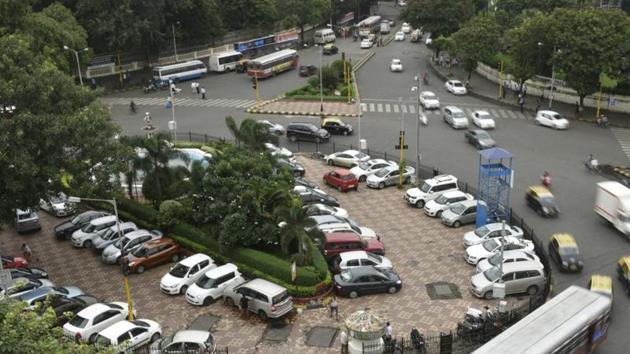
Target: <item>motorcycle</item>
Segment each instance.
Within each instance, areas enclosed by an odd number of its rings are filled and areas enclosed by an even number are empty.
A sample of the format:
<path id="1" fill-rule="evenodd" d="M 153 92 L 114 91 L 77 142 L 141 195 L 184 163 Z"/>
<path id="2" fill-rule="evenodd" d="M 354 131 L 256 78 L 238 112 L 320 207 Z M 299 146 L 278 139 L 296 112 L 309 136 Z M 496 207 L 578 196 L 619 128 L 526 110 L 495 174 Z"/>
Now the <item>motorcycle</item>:
<path id="1" fill-rule="evenodd" d="M 609 126 L 609 122 L 607 117 L 605 115 L 601 115 L 600 117 L 596 119 L 596 123 L 599 127 L 606 128 Z"/>
<path id="2" fill-rule="evenodd" d="M 585 167 L 590 173 L 595 174 L 599 173 L 599 166 L 597 162 L 597 160 L 586 160 L 583 162 Z"/>
<path id="3" fill-rule="evenodd" d="M 427 126 L 428 124 L 428 120 L 426 116 L 427 115 L 425 115 L 421 113 L 419 116 L 420 122 L 423 124 L 421 125 Z"/>

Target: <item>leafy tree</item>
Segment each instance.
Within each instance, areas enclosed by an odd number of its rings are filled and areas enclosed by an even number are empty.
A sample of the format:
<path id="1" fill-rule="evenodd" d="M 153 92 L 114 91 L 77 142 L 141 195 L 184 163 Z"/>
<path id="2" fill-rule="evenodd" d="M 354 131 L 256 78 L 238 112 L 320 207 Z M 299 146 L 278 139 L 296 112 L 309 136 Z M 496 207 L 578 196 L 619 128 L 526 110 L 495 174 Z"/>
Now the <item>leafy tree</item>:
<path id="1" fill-rule="evenodd" d="M 229 116 L 225 118 L 227 126 L 236 141 L 238 147 L 240 147 L 241 143 L 245 146 L 256 151 L 261 151 L 265 149 L 264 143 L 269 142 L 277 143 L 277 137 L 269 133 L 263 125 L 250 118 L 243 120 L 239 127 L 230 115 Z"/>
<path id="2" fill-rule="evenodd" d="M 308 248 L 311 243 L 306 242 L 308 235 L 304 228 L 313 229 L 316 225 L 315 220 L 306 214 L 306 210 L 301 207 L 300 203 L 294 203 L 293 205 L 276 209 L 275 215 L 279 226 L 279 241 L 282 252 L 286 255 L 291 254 L 291 246 L 293 245 L 293 250 L 299 255 L 300 265 L 312 263 L 309 255 L 310 253 Z"/>
<path id="3" fill-rule="evenodd" d="M 566 7 L 571 6 L 574 2 L 574 0 L 498 0 L 496 3 L 496 7 L 495 11 L 497 19 L 503 28 L 508 29 L 517 26 L 523 18 L 523 12 L 528 12 L 528 10 L 539 11 L 546 13 L 550 13 L 555 9 L 561 7 Z"/>
<path id="4" fill-rule="evenodd" d="M 579 104 L 583 105 L 584 97 L 598 91 L 600 74 L 604 73 L 611 77 L 619 77 L 630 68 L 629 62 L 620 58 L 630 58 L 630 19 L 621 10 L 611 10 L 603 11 L 591 8 L 582 9 L 558 9 L 552 14 L 557 26 L 557 40 L 561 49 L 555 56 L 555 63 L 557 68 L 566 74 L 566 81 L 569 86 L 577 91 L 580 98 Z"/>
<path id="5" fill-rule="evenodd" d="M 284 19 L 286 24 L 294 24 L 300 29 L 301 39 L 304 42 L 304 27 L 308 24 L 319 24 L 326 16 L 330 14 L 329 0 L 278 0 L 278 7 L 285 15 Z"/>
<path id="6" fill-rule="evenodd" d="M 448 51 L 453 49 L 454 47 L 454 43 L 452 37 L 445 37 L 441 35 L 440 36 L 432 40 L 429 46 L 434 52 L 434 58 L 438 57 L 441 52 L 444 51 Z"/>
<path id="7" fill-rule="evenodd" d="M 140 34 L 138 24 L 139 24 L 131 7 L 131 0 L 78 0 L 77 3 L 76 15 L 88 32 L 90 37 L 90 42 L 98 52 L 116 52 L 131 48 L 139 43 Z"/>
<path id="8" fill-rule="evenodd" d="M 493 14 L 487 13 L 481 13 L 464 24 L 457 32 L 452 35 L 455 49 L 457 56 L 461 59 L 464 70 L 468 72 L 468 79 L 469 81 L 472 73 L 476 68 L 479 61 L 484 61 L 488 62 L 496 53 L 497 49 L 497 42 L 500 37 L 500 28 Z"/>
<path id="9" fill-rule="evenodd" d="M 425 32 L 431 32 L 433 37 L 441 35 L 448 36 L 457 31 L 461 23 L 464 23 L 474 15 L 474 4 L 472 0 L 415 0 L 408 3 L 407 7 L 401 14 L 402 19 L 408 22 L 414 27 L 422 27 Z"/>
<path id="10" fill-rule="evenodd" d="M 257 28 L 268 29 L 278 18 L 278 11 L 275 0 L 220 0 L 220 6 L 221 16 L 228 29 L 233 30 L 247 28 Z"/>
<path id="11" fill-rule="evenodd" d="M 171 25 L 180 22 L 176 31 L 177 41 L 181 40 L 186 43 L 207 43 L 223 33 L 223 23 L 220 14 L 220 9 L 217 0 L 165 0 L 164 15 L 164 23 L 162 23 L 162 32 L 166 34 L 164 37 L 168 38 L 169 42 L 172 41 L 172 30 Z"/>

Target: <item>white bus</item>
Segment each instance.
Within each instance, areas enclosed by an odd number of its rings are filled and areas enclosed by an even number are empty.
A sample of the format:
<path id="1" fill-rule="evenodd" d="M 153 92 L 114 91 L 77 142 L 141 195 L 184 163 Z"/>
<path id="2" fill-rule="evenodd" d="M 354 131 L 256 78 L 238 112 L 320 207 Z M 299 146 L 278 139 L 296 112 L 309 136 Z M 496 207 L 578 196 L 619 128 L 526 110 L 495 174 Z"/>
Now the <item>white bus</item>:
<path id="1" fill-rule="evenodd" d="M 235 70 L 237 64 L 243 57 L 243 53 L 236 51 L 229 51 L 211 55 L 209 59 L 209 67 L 211 71 L 216 72 L 220 72 L 231 71 Z"/>
<path id="2" fill-rule="evenodd" d="M 485 354 L 508 353 L 512 354 L 575 353 L 592 353 L 598 345 L 606 339 L 610 318 L 611 298 L 577 286 L 571 286 L 503 332 L 476 350 L 472 354 Z"/>
<path id="3" fill-rule="evenodd" d="M 367 38 L 370 34 L 375 33 L 380 29 L 381 16 L 371 16 L 356 24 L 359 29 L 359 36 L 363 38 Z"/>
<path id="4" fill-rule="evenodd" d="M 199 60 L 193 60 L 191 61 L 153 68 L 153 76 L 154 80 L 160 80 L 166 82 L 172 80 L 175 82 L 199 78 L 206 74 L 207 74 L 207 69 L 204 63 Z"/>

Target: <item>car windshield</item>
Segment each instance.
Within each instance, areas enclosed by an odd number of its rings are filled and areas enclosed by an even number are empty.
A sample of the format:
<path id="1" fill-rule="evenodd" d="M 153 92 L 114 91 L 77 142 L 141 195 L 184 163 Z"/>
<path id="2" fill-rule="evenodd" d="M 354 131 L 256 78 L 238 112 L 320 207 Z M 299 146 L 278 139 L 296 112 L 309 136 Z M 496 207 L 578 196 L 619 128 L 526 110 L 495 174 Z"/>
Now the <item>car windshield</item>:
<path id="1" fill-rule="evenodd" d="M 214 287 L 216 287 L 215 284 L 215 279 L 207 277 L 208 276 L 203 275 L 196 283 L 197 286 L 203 289 L 210 289 Z"/>
<path id="2" fill-rule="evenodd" d="M 92 233 L 96 227 L 95 226 L 95 225 L 91 223 L 87 223 L 81 230 L 85 233 Z"/>
<path id="3" fill-rule="evenodd" d="M 496 240 L 492 239 L 489 240 L 483 243 L 483 245 L 484 249 L 488 251 L 492 251 L 496 249 L 500 244 Z"/>
<path id="4" fill-rule="evenodd" d="M 349 282 L 351 281 L 352 277 L 350 273 L 348 272 L 342 272 L 340 275 L 340 276 L 344 281 Z"/>
<path id="5" fill-rule="evenodd" d="M 378 177 L 385 177 L 389 172 L 389 170 L 385 168 L 379 170 L 374 174 Z"/>
<path id="6" fill-rule="evenodd" d="M 78 328 L 85 328 L 85 327 L 89 321 L 89 320 L 78 315 L 77 315 L 74 317 L 69 321 L 70 325 L 71 325 Z"/>
<path id="7" fill-rule="evenodd" d="M 82 221 L 82 216 L 80 215 L 78 215 L 74 217 L 71 221 L 71 223 L 76 225 L 77 224 L 81 223 Z"/>
<path id="8" fill-rule="evenodd" d="M 114 230 L 110 229 L 108 229 L 104 234 L 100 236 L 103 240 L 112 240 L 116 238 L 117 234 Z"/>
<path id="9" fill-rule="evenodd" d="M 396 59 L 394 59 L 393 61 L 392 59 L 392 64 L 397 65 L 395 64 L 400 64 L 400 60 Z"/>
<path id="10" fill-rule="evenodd" d="M 563 119 L 564 118 L 560 115 L 556 113 L 554 114 L 552 114 L 551 117 L 555 120 Z"/>
<path id="11" fill-rule="evenodd" d="M 49 197 L 49 201 L 53 204 L 56 204 L 63 203 L 65 200 L 62 195 L 52 195 Z"/>
<path id="12" fill-rule="evenodd" d="M 186 266 L 181 264 L 177 264 L 169 273 L 171 275 L 178 278 L 183 278 L 187 273 L 189 269 L 190 268 Z"/>
<path id="13" fill-rule="evenodd" d="M 422 192 L 427 193 L 428 193 L 431 188 L 431 185 L 427 184 L 429 183 L 424 182 L 424 183 L 420 189 Z"/>
<path id="14" fill-rule="evenodd" d="M 579 255 L 579 251 L 577 247 L 575 246 L 567 246 L 563 247 L 560 247 L 559 249 L 559 253 L 564 256 L 577 256 Z"/>
<path id="15" fill-rule="evenodd" d="M 369 260 L 370 260 L 376 263 L 382 263 L 382 257 L 372 253 L 368 253 L 367 255 Z"/>
<path id="16" fill-rule="evenodd" d="M 438 204 L 445 204 L 447 203 L 449 199 L 443 194 L 436 198 L 435 201 Z"/>
<path id="17" fill-rule="evenodd" d="M 457 215 L 462 215 L 462 214 L 466 209 L 466 207 L 462 204 L 456 204 L 450 208 L 451 212 L 452 212 Z"/>
<path id="18" fill-rule="evenodd" d="M 456 111 L 452 113 L 454 119 L 455 118 L 466 118 L 466 116 L 464 112 L 458 111 Z"/>
<path id="19" fill-rule="evenodd" d="M 107 338 L 101 335 L 97 335 L 97 337 L 95 341 L 96 346 L 107 346 L 111 345 L 111 341 Z"/>
<path id="20" fill-rule="evenodd" d="M 119 244 L 121 244 L 123 248 L 124 247 L 131 241 L 128 237 L 125 237 L 120 240 L 122 241 L 119 241 Z"/>
<path id="21" fill-rule="evenodd" d="M 452 85 L 455 87 L 463 87 L 462 83 L 460 82 L 452 82 Z"/>
<path id="22" fill-rule="evenodd" d="M 284 301 L 288 298 L 289 298 L 289 295 L 287 291 L 285 291 L 277 295 L 272 298 L 272 304 L 275 305 Z"/>
<path id="23" fill-rule="evenodd" d="M 551 196 L 543 196 L 545 197 L 541 197 L 540 200 L 541 205 L 550 207 L 554 207 L 555 206 L 555 202 L 553 197 Z"/>
<path id="24" fill-rule="evenodd" d="M 484 120 L 491 120 L 492 118 L 489 114 L 483 113 L 484 114 L 479 114 L 478 117 L 479 119 Z"/>
<path id="25" fill-rule="evenodd" d="M 479 139 L 489 139 L 491 138 L 489 134 L 483 131 L 481 132 L 479 132 L 476 134 Z"/>
<path id="26" fill-rule="evenodd" d="M 431 93 L 425 93 L 423 96 L 424 99 L 430 100 L 438 98 L 433 94 Z"/>
<path id="27" fill-rule="evenodd" d="M 482 226 L 482 227 L 477 228 L 474 232 L 477 236 L 482 237 L 489 232 L 489 230 L 486 226 Z"/>
<path id="28" fill-rule="evenodd" d="M 494 266 L 498 265 L 501 261 L 502 257 L 500 252 L 499 252 L 488 258 L 488 262 L 492 265 Z"/>
<path id="29" fill-rule="evenodd" d="M 491 282 L 496 282 L 501 276 L 501 270 L 498 268 L 500 267 L 493 267 L 487 270 L 483 273 L 487 280 Z"/>
<path id="30" fill-rule="evenodd" d="M 138 257 L 142 257 L 146 256 L 147 252 L 147 249 L 144 247 L 141 247 L 137 248 L 131 252 L 133 256 Z"/>

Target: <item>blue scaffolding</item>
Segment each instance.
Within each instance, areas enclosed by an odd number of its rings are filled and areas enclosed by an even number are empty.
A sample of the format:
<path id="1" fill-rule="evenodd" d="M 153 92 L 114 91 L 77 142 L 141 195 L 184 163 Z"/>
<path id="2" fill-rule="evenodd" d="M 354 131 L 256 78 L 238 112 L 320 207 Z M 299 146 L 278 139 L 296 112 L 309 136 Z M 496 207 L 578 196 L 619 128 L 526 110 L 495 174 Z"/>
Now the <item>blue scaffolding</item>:
<path id="1" fill-rule="evenodd" d="M 499 148 L 480 150 L 478 189 L 478 200 L 477 209 L 476 226 L 479 227 L 491 222 L 495 222 L 503 220 L 510 222 L 510 214 L 511 190 L 513 178 L 512 161 L 512 154 L 506 150 Z"/>

